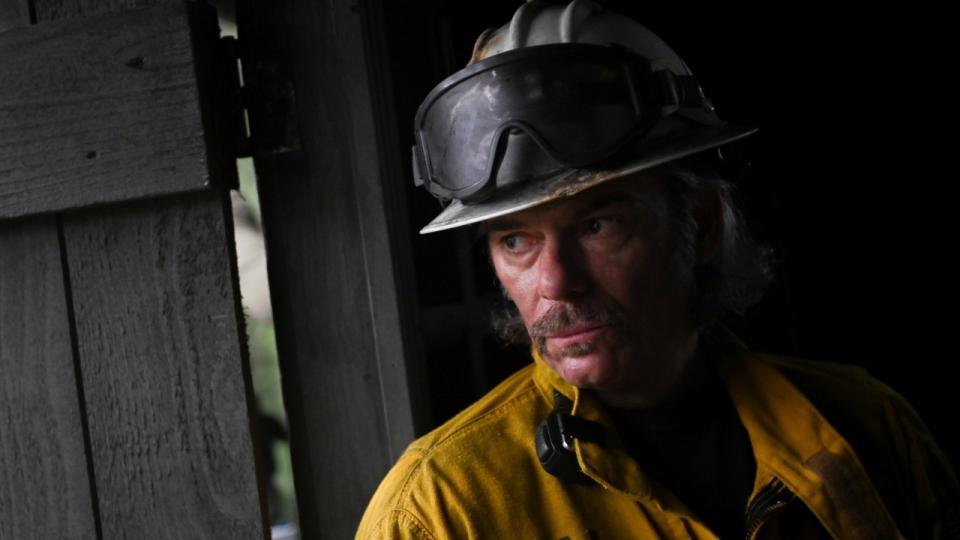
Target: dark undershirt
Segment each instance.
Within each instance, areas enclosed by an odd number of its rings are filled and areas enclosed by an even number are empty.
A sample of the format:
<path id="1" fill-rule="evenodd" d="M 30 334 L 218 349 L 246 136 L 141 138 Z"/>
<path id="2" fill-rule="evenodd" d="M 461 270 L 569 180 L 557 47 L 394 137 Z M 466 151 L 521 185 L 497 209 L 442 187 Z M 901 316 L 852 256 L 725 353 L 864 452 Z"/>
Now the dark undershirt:
<path id="1" fill-rule="evenodd" d="M 728 392 L 711 362 L 703 362 L 705 374 L 702 380 L 686 391 L 682 397 L 666 404 L 644 409 L 608 409 L 627 450 L 647 474 L 668 489 L 681 500 L 713 531 L 722 539 L 743 537 L 745 508 L 753 488 L 756 466 L 748 435 L 739 418 Z"/>

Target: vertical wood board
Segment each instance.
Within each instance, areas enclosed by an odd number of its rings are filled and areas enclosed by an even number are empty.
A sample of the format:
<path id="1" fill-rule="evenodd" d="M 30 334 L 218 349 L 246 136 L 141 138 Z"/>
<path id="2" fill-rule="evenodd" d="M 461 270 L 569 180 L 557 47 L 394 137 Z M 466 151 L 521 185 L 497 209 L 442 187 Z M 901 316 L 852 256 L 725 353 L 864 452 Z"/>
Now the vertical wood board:
<path id="1" fill-rule="evenodd" d="M 170 193 L 202 189 L 211 183 L 187 3 L 175 2 L 144 9 L 72 21 L 46 23 L 0 33 L 0 153 L 0 218 L 17 216 Z"/>
<path id="2" fill-rule="evenodd" d="M 358 91 L 349 93 L 358 129 L 354 129 L 355 173 L 359 186 L 357 206 L 360 212 L 371 295 L 374 299 L 373 322 L 383 336 L 377 343 L 382 392 L 389 439 L 391 463 L 397 459 L 416 436 L 425 433 L 429 424 L 428 393 L 410 236 L 416 233 L 408 227 L 406 188 L 408 180 L 402 171 L 408 149 L 399 142 L 396 129 L 395 94 L 392 85 L 383 8 L 378 2 L 361 2 L 359 11 L 342 5 L 336 16 L 351 38 L 346 40 L 344 56 L 349 58 L 353 51 L 363 50 L 365 62 L 361 73 L 354 69 Z"/>
<path id="3" fill-rule="evenodd" d="M 413 287 L 399 288 L 403 272 L 409 270 L 409 256 L 393 236 L 410 234 L 391 209 L 403 206 L 402 196 L 382 185 L 396 180 L 395 170 L 401 168 L 393 139 L 385 139 L 383 130 L 390 134 L 391 95 L 370 74 L 380 68 L 370 66 L 380 52 L 368 50 L 368 4 L 327 4 L 290 0 L 274 6 L 243 1 L 237 9 L 243 64 L 262 65 L 256 55 L 276 53 L 287 61 L 294 80 L 303 153 L 256 157 L 268 253 L 268 263 L 286 405 L 291 424 L 291 446 L 302 529 L 305 538 L 352 538 L 366 503 L 391 464 L 415 435 L 422 412 L 414 405 L 417 379 L 408 375 L 420 359 L 415 353 L 415 301 L 410 298 Z M 245 69 L 245 81 L 252 86 L 265 82 Z M 255 137 L 260 119 L 253 111 L 251 121 Z"/>
<path id="4" fill-rule="evenodd" d="M 77 325 L 78 350 L 82 367 L 93 458 L 104 536 L 110 538 L 263 538 L 249 422 L 235 276 L 228 250 L 225 195 L 214 192 L 170 197 L 113 208 L 108 212 L 81 211 L 65 215 L 64 225 Z"/>
<path id="5" fill-rule="evenodd" d="M 291 428 L 291 445 L 301 526 L 306 538 L 346 538 L 354 531 L 363 508 L 390 462 L 375 345 L 376 333 L 369 315 L 370 298 L 362 269 L 362 254 L 357 233 L 334 227 L 332 221 L 355 215 L 354 200 L 340 196 L 318 200 L 314 193 L 303 193 L 303 184 L 279 186 L 268 180 L 262 186 L 264 219 L 279 221 L 282 213 L 324 216 L 304 234 L 276 227 L 267 229 L 268 269 L 273 277 L 271 284 L 285 401 Z"/>
<path id="6" fill-rule="evenodd" d="M 80 408 L 56 221 L 52 216 L 0 222 L 0 539 L 34 538 L 91 539 L 96 538 Z"/>
<path id="7" fill-rule="evenodd" d="M 29 8 L 27 0 L 0 0 L 0 32 L 21 26 L 30 25 Z"/>

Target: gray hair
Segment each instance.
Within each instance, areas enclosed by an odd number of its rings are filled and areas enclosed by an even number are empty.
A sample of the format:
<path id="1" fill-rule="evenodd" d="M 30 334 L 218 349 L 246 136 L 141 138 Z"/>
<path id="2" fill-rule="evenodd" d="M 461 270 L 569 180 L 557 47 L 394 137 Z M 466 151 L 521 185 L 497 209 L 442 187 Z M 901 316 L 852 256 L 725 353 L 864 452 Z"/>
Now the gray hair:
<path id="1" fill-rule="evenodd" d="M 671 230 L 672 252 L 671 269 L 676 272 L 692 272 L 693 289 L 689 307 L 690 320 L 696 328 L 703 329 L 713 323 L 720 315 L 731 312 L 741 315 L 760 300 L 773 278 L 773 250 L 755 241 L 733 199 L 734 185 L 710 166 L 693 157 L 668 163 L 656 169 L 667 178 L 666 214 Z M 719 204 L 720 226 L 718 245 L 712 257 L 700 264 L 695 264 L 697 247 L 698 223 L 695 213 L 697 195 L 709 191 L 715 192 Z M 491 320 L 494 331 L 499 338 L 508 344 L 529 345 L 529 337 L 519 312 L 502 287 L 503 303 L 492 309 Z"/>
<path id="2" fill-rule="evenodd" d="M 672 181 L 668 182 L 676 262 L 687 268 L 692 266 L 694 287 L 690 307 L 693 322 L 700 328 L 710 324 L 720 315 L 731 312 L 742 315 L 762 298 L 773 277 L 773 249 L 754 240 L 741 213 L 733 202 L 733 184 L 712 168 L 692 160 L 682 160 L 665 165 L 661 170 Z M 720 226 L 718 245 L 713 257 L 699 265 L 690 264 L 696 257 L 698 226 L 696 215 L 696 195 L 706 191 L 713 191 L 719 200 Z"/>

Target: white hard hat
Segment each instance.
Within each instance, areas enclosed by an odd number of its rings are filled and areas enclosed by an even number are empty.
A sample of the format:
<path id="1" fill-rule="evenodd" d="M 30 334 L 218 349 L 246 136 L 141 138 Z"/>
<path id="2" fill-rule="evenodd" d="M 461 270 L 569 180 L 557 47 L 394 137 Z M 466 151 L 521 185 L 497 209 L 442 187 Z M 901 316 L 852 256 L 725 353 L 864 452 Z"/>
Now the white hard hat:
<path id="1" fill-rule="evenodd" d="M 480 222 L 574 194 L 595 185 L 728 143 L 754 133 L 756 129 L 722 122 L 703 93 L 685 62 L 660 38 L 634 20 L 603 9 L 590 0 L 574 0 L 565 6 L 534 0 L 521 5 L 507 25 L 480 35 L 468 66 L 444 80 L 428 96 L 418 111 L 415 130 L 414 165 L 416 180 L 438 197 L 453 201 L 420 232 L 433 232 Z"/>

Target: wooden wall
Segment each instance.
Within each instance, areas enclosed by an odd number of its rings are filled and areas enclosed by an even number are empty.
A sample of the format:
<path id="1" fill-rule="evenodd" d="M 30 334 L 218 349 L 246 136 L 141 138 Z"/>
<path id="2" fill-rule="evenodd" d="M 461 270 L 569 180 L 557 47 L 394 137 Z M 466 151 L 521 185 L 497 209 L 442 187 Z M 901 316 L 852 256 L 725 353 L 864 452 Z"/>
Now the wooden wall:
<path id="1" fill-rule="evenodd" d="M 0 0 L 0 210 L 0 538 L 264 538 L 267 531 L 257 482 L 248 395 L 249 386 L 228 197 L 235 169 L 221 140 L 215 81 L 206 80 L 217 35 L 211 11 L 190 3 L 124 0 Z"/>
<path id="2" fill-rule="evenodd" d="M 269 128 L 277 113 L 264 107 L 270 100 L 251 103 L 250 115 L 260 193 L 284 395 L 290 424 L 292 457 L 303 538 L 352 538 L 364 507 L 388 468 L 426 423 L 422 405 L 426 394 L 420 369 L 419 335 L 402 177 L 403 155 L 396 136 L 391 83 L 387 66 L 380 2 L 316 2 L 288 0 L 269 3 L 242 0 L 237 7 L 239 41 L 248 96 L 277 95 L 277 86 L 290 82 L 299 138 L 298 150 L 274 154 L 262 134 L 285 131 Z"/>

